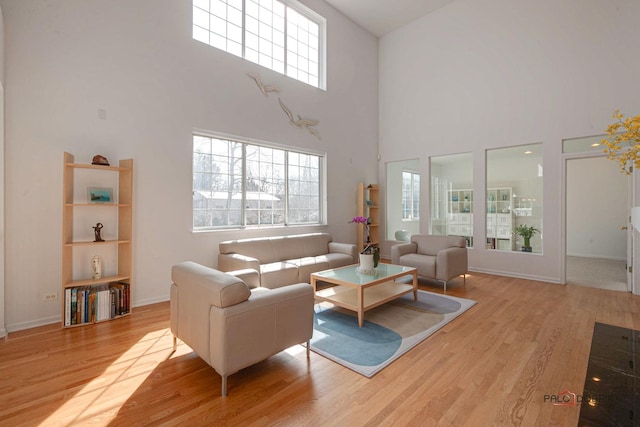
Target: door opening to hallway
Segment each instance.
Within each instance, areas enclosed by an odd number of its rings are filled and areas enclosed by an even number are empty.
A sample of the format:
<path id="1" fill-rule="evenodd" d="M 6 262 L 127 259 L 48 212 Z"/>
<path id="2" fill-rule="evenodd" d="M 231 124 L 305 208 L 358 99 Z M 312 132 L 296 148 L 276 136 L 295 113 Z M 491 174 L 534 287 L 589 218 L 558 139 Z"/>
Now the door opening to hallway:
<path id="1" fill-rule="evenodd" d="M 629 292 L 627 281 L 627 240 L 629 179 L 609 160 L 604 157 L 590 157 L 567 160 L 566 193 L 566 231 L 567 235 L 566 258 L 566 283 Z"/>

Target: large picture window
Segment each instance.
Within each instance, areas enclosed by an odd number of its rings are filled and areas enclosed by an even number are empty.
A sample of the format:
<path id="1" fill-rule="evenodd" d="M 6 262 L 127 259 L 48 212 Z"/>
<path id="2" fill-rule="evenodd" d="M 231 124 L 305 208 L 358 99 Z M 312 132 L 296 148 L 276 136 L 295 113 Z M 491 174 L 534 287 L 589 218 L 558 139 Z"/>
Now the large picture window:
<path id="1" fill-rule="evenodd" d="M 193 0 L 193 38 L 202 42 L 253 62 L 313 86 L 324 89 L 322 54 L 324 39 L 325 19 L 294 0 Z"/>
<path id="2" fill-rule="evenodd" d="M 247 227 L 320 224 L 323 218 L 322 203 L 322 172 L 323 156 L 291 150 L 203 135 L 193 135 L 193 230 Z"/>

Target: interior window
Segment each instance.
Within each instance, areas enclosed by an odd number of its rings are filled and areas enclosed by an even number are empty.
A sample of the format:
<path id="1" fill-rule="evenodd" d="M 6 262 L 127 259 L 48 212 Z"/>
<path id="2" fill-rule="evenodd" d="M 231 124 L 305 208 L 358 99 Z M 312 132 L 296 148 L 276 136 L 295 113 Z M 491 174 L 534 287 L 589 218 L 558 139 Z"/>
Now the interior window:
<path id="1" fill-rule="evenodd" d="M 386 232 L 388 240 L 408 241 L 412 234 L 419 234 L 419 200 L 420 186 L 419 163 L 418 159 L 411 159 L 402 161 L 388 162 L 386 166 Z"/>
<path id="2" fill-rule="evenodd" d="M 431 220 L 430 233 L 436 235 L 448 235 L 465 237 L 468 247 L 473 247 L 473 214 L 474 210 L 473 203 L 474 199 L 473 190 L 473 161 L 471 152 L 452 155 L 430 157 L 431 185 Z"/>
<path id="3" fill-rule="evenodd" d="M 542 155 L 542 143 L 488 150 L 486 161 L 487 166 L 486 197 L 486 245 L 487 249 L 541 253 L 542 249 L 543 226 L 542 222 L 543 178 Z"/>

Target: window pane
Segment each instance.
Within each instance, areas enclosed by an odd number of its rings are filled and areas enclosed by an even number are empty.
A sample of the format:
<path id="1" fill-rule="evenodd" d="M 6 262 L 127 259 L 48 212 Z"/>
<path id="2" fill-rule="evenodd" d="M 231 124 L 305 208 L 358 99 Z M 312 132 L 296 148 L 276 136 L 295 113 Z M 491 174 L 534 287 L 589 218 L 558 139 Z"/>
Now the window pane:
<path id="1" fill-rule="evenodd" d="M 242 147 L 239 143 L 212 138 L 196 137 L 194 141 L 193 169 L 194 173 L 193 193 L 194 213 L 194 228 L 229 226 L 236 226 L 241 224 L 240 205 L 242 194 L 238 192 L 239 188 L 236 184 L 241 178 Z M 212 151 L 225 154 L 211 155 L 207 151 Z"/>
<path id="2" fill-rule="evenodd" d="M 542 252 L 542 191 L 543 187 L 542 152 L 542 143 L 491 150 L 487 150 L 487 177 L 486 214 L 487 218 L 486 235 L 486 244 L 488 249 L 492 249 L 509 251 Z"/>
<path id="3" fill-rule="evenodd" d="M 201 9 L 194 7 L 193 14 L 193 21 L 194 27 L 197 26 L 201 28 L 209 29 L 209 13 Z"/>
<path id="4" fill-rule="evenodd" d="M 473 247 L 473 214 L 474 210 L 473 201 L 473 162 L 471 153 L 463 153 L 454 155 L 438 156 L 430 158 L 431 182 L 431 234 L 461 236 L 466 238 L 468 247 Z"/>
<path id="5" fill-rule="evenodd" d="M 320 190 L 320 158 L 317 156 L 299 153 L 290 153 L 289 158 L 289 178 L 288 182 L 289 190 L 289 195 L 288 199 L 289 207 L 289 224 L 312 224 L 319 223 L 321 219 L 319 198 Z"/>
<path id="6" fill-rule="evenodd" d="M 278 160 L 284 158 L 283 151 L 266 147 L 247 145 L 246 176 L 245 186 L 247 197 L 247 209 L 253 212 L 251 217 L 252 225 L 269 225 L 284 224 L 284 217 L 275 213 L 284 210 L 284 200 L 282 196 L 284 192 L 284 170 Z"/>
<path id="7" fill-rule="evenodd" d="M 606 147 L 602 144 L 602 140 L 608 136 L 606 135 L 596 135 L 598 136 L 583 137 L 579 138 L 563 139 L 563 153 L 576 153 L 589 152 L 596 151 L 603 152 Z"/>
<path id="8" fill-rule="evenodd" d="M 410 216 L 410 209 L 406 209 L 408 200 L 411 201 L 411 195 L 403 190 L 411 187 L 411 183 L 405 181 L 406 176 L 414 175 L 417 182 L 419 182 L 419 161 L 415 159 L 387 163 L 386 168 L 386 183 L 387 187 L 386 198 L 386 208 L 387 240 L 396 240 L 396 233 L 401 234 L 419 234 L 419 221 L 418 217 L 408 219 Z M 417 209 L 415 214 L 418 215 Z"/>

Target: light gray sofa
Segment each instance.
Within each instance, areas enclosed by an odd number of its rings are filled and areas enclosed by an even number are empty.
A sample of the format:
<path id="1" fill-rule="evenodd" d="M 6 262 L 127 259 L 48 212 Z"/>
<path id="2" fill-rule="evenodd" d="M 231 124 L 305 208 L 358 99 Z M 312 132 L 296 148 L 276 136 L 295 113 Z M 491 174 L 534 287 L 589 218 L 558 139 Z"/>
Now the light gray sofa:
<path id="1" fill-rule="evenodd" d="M 249 284 L 258 284 L 257 272 L 253 270 L 240 271 L 236 277 L 192 262 L 185 262 L 173 266 L 171 271 L 172 281 L 170 292 L 170 326 L 174 341 L 174 351 L 178 337 L 190 347 L 222 377 L 222 396 L 226 395 L 228 376 L 244 368 L 252 365 L 296 344 L 307 342 L 307 358 L 309 354 L 308 342 L 313 334 L 313 309 L 314 301 L 313 288 L 304 282 L 272 290 L 260 287 L 251 288 Z"/>
<path id="2" fill-rule="evenodd" d="M 465 238 L 457 236 L 417 235 L 412 235 L 410 243 L 405 243 L 391 246 L 392 264 L 402 265 L 416 268 L 418 276 L 434 279 L 443 282 L 445 292 L 448 280 L 463 274 L 465 284 L 468 270 L 468 257 Z"/>
<path id="3" fill-rule="evenodd" d="M 252 269 L 259 273 L 260 286 L 268 288 L 274 288 L 302 282 L 310 284 L 310 273 L 358 263 L 358 253 L 356 245 L 352 244 L 333 242 L 330 234 L 326 233 L 307 234 L 226 241 L 219 244 L 218 269 L 225 272 L 233 272 L 237 270 Z"/>

